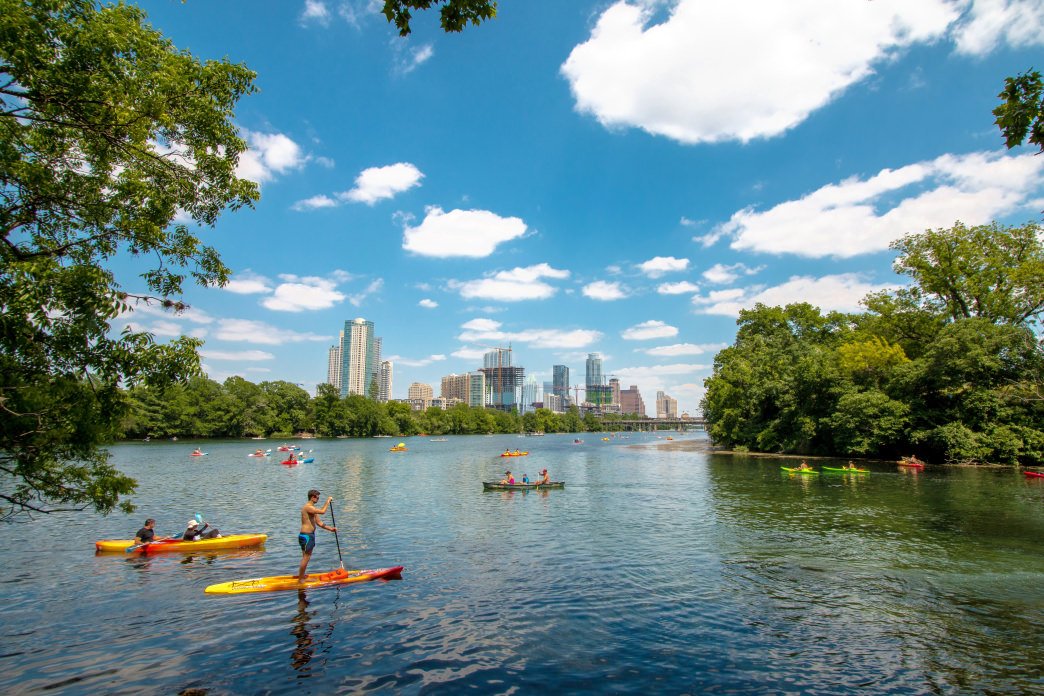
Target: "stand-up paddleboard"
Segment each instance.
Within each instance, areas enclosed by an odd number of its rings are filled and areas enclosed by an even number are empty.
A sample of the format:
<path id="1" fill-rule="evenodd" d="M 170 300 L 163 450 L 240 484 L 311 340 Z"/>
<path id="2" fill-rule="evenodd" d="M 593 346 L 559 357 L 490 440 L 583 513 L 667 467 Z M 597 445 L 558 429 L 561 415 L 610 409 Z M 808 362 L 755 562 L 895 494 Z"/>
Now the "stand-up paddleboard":
<path id="1" fill-rule="evenodd" d="M 341 568 L 325 573 L 308 574 L 304 580 L 299 580 L 296 575 L 273 576 L 228 582 L 211 585 L 205 588 L 205 593 L 218 594 L 232 594 L 311 589 L 344 584 L 382 579 L 400 579 L 404 566 L 395 566 L 386 568 L 361 570 L 346 570 Z"/>

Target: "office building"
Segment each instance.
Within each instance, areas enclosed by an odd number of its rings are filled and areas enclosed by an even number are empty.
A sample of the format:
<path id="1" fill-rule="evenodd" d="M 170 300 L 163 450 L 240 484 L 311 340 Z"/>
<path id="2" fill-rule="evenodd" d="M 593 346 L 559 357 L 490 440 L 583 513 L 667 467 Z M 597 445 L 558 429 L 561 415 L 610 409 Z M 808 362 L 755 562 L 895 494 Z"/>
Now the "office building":
<path id="1" fill-rule="evenodd" d="M 631 385 L 629 389 L 620 391 L 620 412 L 626 414 L 636 414 L 642 417 L 646 415 L 644 403 L 639 391 L 637 385 Z"/>
<path id="2" fill-rule="evenodd" d="M 346 322 L 341 338 L 341 380 L 340 391 L 342 398 L 352 393 L 370 397 L 373 387 L 373 396 L 377 397 L 377 372 L 379 364 L 376 360 L 377 348 L 375 344 L 374 323 L 361 318 L 357 318 Z"/>
<path id="3" fill-rule="evenodd" d="M 656 392 L 656 406 L 657 418 L 664 419 L 670 419 L 677 418 L 677 401 L 662 391 Z"/>
<path id="4" fill-rule="evenodd" d="M 569 369 L 566 365 L 554 365 L 552 379 L 552 393 L 560 397 L 565 404 L 569 402 L 570 392 Z"/>
<path id="5" fill-rule="evenodd" d="M 602 361 L 600 354 L 596 353 L 589 353 L 586 360 L 585 381 L 585 401 L 596 406 L 600 406 L 604 401 L 604 391 L 600 388 L 603 386 Z"/>
<path id="6" fill-rule="evenodd" d="M 378 375 L 378 401 L 385 403 L 391 400 L 393 385 L 393 363 L 389 361 L 381 361 Z"/>
<path id="7" fill-rule="evenodd" d="M 490 407 L 506 411 L 520 410 L 522 398 L 522 388 L 524 377 L 524 368 L 513 366 L 511 362 L 512 352 L 511 348 L 496 348 L 484 355 L 484 367 L 480 370 L 485 376 L 485 383 L 486 393 L 485 404 Z"/>
<path id="8" fill-rule="evenodd" d="M 416 382 L 413 382 L 408 389 L 408 400 L 412 403 L 419 402 L 423 404 L 422 408 L 425 409 L 431 405 L 434 395 L 433 389 L 430 385 Z"/>
<path id="9" fill-rule="evenodd" d="M 339 392 L 341 388 L 341 372 L 342 368 L 341 341 L 343 341 L 343 332 L 341 332 L 338 344 L 329 348 L 328 359 L 328 370 L 327 383 L 335 387 Z"/>

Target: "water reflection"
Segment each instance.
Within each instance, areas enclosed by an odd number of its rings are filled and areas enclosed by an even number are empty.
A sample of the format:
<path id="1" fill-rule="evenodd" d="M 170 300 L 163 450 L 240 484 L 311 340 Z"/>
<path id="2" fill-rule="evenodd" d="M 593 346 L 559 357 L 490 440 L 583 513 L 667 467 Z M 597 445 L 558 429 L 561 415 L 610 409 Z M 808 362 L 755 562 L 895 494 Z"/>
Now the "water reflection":
<path id="1" fill-rule="evenodd" d="M 316 613 L 315 611 L 309 612 L 308 608 L 310 604 L 306 591 L 301 590 L 298 592 L 297 611 L 292 621 L 293 626 L 290 632 L 295 639 L 295 647 L 291 654 L 291 667 L 301 673 L 311 661 L 315 651 L 314 642 L 309 627 L 309 623 Z"/>

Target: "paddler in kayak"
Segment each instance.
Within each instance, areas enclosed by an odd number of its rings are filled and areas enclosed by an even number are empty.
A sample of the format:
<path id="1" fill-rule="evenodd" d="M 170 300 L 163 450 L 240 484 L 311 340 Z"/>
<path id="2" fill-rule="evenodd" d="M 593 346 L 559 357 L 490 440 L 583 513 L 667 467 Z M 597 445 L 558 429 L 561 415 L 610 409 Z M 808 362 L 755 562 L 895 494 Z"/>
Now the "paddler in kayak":
<path id="1" fill-rule="evenodd" d="M 303 581 L 306 576 L 306 570 L 315 546 L 315 533 L 316 527 L 322 528 L 328 531 L 337 532 L 336 527 L 327 526 L 320 521 L 319 516 L 326 513 L 333 498 L 329 496 L 322 508 L 316 507 L 320 496 L 320 491 L 312 489 L 308 491 L 308 501 L 301 509 L 301 528 L 298 539 L 302 552 L 302 557 L 297 577 Z"/>
<path id="2" fill-rule="evenodd" d="M 511 484 L 511 485 L 515 484 L 515 480 L 510 471 L 505 471 L 505 478 L 500 481 L 500 484 Z"/>
<path id="3" fill-rule="evenodd" d="M 805 460 L 802 460 L 801 464 L 797 467 L 798 470 L 805 471 L 811 471 L 812 469 Z"/>
<path id="4" fill-rule="evenodd" d="M 152 518 L 147 518 L 143 527 L 136 532 L 133 545 L 138 546 L 162 540 L 170 539 L 172 537 L 162 537 L 156 538 L 154 530 L 155 520 Z"/>
<path id="5" fill-rule="evenodd" d="M 550 477 L 546 468 L 541 471 L 542 479 L 536 482 L 538 485 L 545 484 L 543 485 L 550 484 Z"/>
<path id="6" fill-rule="evenodd" d="M 209 523 L 204 522 L 201 526 L 194 518 L 188 522 L 186 530 L 182 538 L 185 541 L 197 541 L 201 539 L 221 538 L 220 530 L 210 527 Z"/>

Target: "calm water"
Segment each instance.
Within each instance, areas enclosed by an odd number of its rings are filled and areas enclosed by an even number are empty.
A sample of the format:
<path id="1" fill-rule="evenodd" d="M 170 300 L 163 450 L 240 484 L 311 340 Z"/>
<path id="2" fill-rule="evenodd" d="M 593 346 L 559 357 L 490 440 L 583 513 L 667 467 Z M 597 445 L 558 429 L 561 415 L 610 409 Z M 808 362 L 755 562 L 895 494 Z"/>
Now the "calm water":
<path id="1" fill-rule="evenodd" d="M 657 449 L 654 435 L 604 441 L 590 434 L 580 446 L 564 435 L 539 438 L 489 437 L 409 438 L 407 453 L 388 453 L 389 439 L 304 441 L 316 463 L 290 468 L 245 456 L 258 444 L 274 448 L 278 441 L 203 443 L 208 457 L 190 458 L 194 442 L 127 444 L 112 449 L 116 462 L 141 483 L 134 516 L 58 515 L 0 529 L 0 693 L 174 693 L 197 688 L 209 694 L 301 693 L 637 693 L 974 693 L 1044 693 L 1044 483 L 1004 470 L 941 469 L 917 474 L 880 462 L 870 476 L 791 477 L 779 471 L 780 460 Z M 406 566 L 402 580 L 309 591 L 223 597 L 203 594 L 203 587 L 220 581 L 294 572 L 298 563 L 297 512 L 312 486 L 333 497 L 346 567 Z M 94 539 L 132 536 L 146 516 L 156 517 L 160 534 L 180 532 L 196 512 L 227 533 L 264 531 L 270 538 L 263 550 L 143 557 L 93 554 Z M 500 477 L 507 462 L 516 473 L 547 468 L 565 490 L 484 494 L 480 482 Z M 339 563 L 333 535 L 321 531 L 310 570 L 327 571 Z M 499 459 L 504 447 L 530 449 L 527 458 Z"/>

